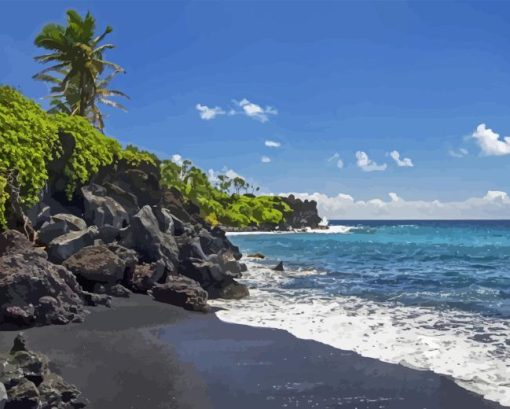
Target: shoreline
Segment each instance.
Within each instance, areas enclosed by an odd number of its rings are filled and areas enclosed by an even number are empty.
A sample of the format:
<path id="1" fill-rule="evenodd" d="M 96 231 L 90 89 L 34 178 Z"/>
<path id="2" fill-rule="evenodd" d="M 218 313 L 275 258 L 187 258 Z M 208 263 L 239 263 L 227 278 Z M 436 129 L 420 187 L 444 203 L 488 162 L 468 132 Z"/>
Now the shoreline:
<path id="1" fill-rule="evenodd" d="M 216 315 L 189 312 L 170 305 L 156 302 L 143 295 L 134 295 L 129 299 L 115 299 L 112 308 L 96 307 L 83 323 L 60 326 L 35 327 L 24 331 L 31 349 L 48 355 L 54 370 L 79 388 L 94 409 L 131 408 L 227 408 L 268 409 L 286 407 L 317 408 L 405 408 L 449 409 L 455 407 L 470 409 L 504 407 L 459 387 L 450 378 L 427 371 L 419 371 L 361 356 L 356 353 L 333 348 L 318 342 L 298 339 L 286 331 L 224 323 Z M 0 338 L 0 352 L 7 352 L 18 331 L 2 331 Z"/>

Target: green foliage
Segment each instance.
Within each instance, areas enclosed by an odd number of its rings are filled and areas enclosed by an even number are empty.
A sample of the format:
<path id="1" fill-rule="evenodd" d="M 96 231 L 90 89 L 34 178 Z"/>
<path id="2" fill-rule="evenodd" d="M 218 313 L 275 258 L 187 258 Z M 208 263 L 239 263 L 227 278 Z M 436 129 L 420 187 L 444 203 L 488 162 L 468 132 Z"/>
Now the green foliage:
<path id="1" fill-rule="evenodd" d="M 267 196 L 242 195 L 238 193 L 243 189 L 247 192 L 250 188 L 254 191 L 259 189 L 250 185 L 243 179 L 239 177 L 230 178 L 225 175 L 217 175 L 217 186 L 213 186 L 204 172 L 195 166 L 189 161 L 185 161 L 180 165 L 167 160 L 162 162 L 161 170 L 163 186 L 176 188 L 182 193 L 185 199 L 194 203 L 199 206 L 201 213 L 205 220 L 214 225 L 220 223 L 230 226 L 241 227 L 266 225 L 275 226 L 281 222 L 286 214 L 293 211 L 280 197 Z M 229 193 L 231 189 L 235 191 L 234 195 Z"/>
<path id="2" fill-rule="evenodd" d="M 6 189 L 6 180 L 5 175 L 7 171 L 16 171 L 20 194 L 23 204 L 29 206 L 36 203 L 48 179 L 48 163 L 60 157 L 63 153 L 59 133 L 71 135 L 75 141 L 75 147 L 65 166 L 64 172 L 68 180 L 66 192 L 69 199 L 79 186 L 88 182 L 92 176 L 105 166 L 124 160 L 133 165 L 137 165 L 146 162 L 154 165 L 158 164 L 157 157 L 149 152 L 142 151 L 130 145 L 124 151 L 116 140 L 105 136 L 95 128 L 83 117 L 66 115 L 61 113 L 52 115 L 45 112 L 35 103 L 11 87 L 0 85 L 0 227 L 5 224 L 5 207 L 9 198 Z"/>
<path id="3" fill-rule="evenodd" d="M 124 160 L 131 165 L 134 166 L 140 165 L 143 162 L 151 164 L 155 166 L 159 163 L 159 159 L 155 154 L 145 151 L 141 150 L 135 146 L 131 145 L 127 145 L 125 149 L 119 153 L 119 158 Z"/>
<path id="4" fill-rule="evenodd" d="M 65 173 L 69 180 L 66 192 L 69 199 L 72 197 L 74 191 L 78 184 L 83 184 L 87 183 L 91 176 L 99 171 L 100 168 L 111 164 L 122 155 L 122 150 L 121 146 L 115 139 L 109 138 L 104 135 L 88 123 L 87 119 L 77 116 L 70 116 L 63 114 L 55 114 L 52 119 L 57 126 L 60 132 L 72 135 L 75 141 L 75 147 L 71 156 L 70 161 L 66 164 Z"/>
<path id="5" fill-rule="evenodd" d="M 60 150 L 57 126 L 50 116 L 43 111 L 37 104 L 22 95 L 13 88 L 5 86 L 0 86 L 0 171 L 17 170 L 18 180 L 21 196 L 24 203 L 29 205 L 37 202 L 39 194 L 46 182 L 48 175 L 46 164 L 56 156 L 60 154 Z M 0 183 L 0 213 L 4 214 L 2 207 L 6 203 L 5 180 Z"/>

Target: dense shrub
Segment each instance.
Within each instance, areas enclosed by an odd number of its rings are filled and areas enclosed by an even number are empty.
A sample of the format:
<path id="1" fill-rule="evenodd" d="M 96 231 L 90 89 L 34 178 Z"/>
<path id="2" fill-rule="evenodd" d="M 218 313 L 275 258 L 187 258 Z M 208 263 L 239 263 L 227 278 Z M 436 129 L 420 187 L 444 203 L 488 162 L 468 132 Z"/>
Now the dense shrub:
<path id="1" fill-rule="evenodd" d="M 16 170 L 23 203 L 30 204 L 37 202 L 39 193 L 44 186 L 48 177 L 47 168 L 47 163 L 60 154 L 60 150 L 57 126 L 50 116 L 43 111 L 37 104 L 22 95 L 13 88 L 2 86 L 0 90 L 0 171 Z M 2 190 L 2 196 L 5 196 L 5 181 Z"/>
<path id="2" fill-rule="evenodd" d="M 62 155 L 62 148 L 58 133 L 66 133 L 75 139 L 75 147 L 64 171 L 68 180 L 66 192 L 69 199 L 78 187 L 88 182 L 92 176 L 101 168 L 122 159 L 134 165 L 146 162 L 156 165 L 158 160 L 154 155 L 129 146 L 125 149 L 114 139 L 106 137 L 82 117 L 63 114 L 48 114 L 35 103 L 11 87 L 0 85 L 0 228 L 5 224 L 5 206 L 8 199 L 5 175 L 7 170 L 16 172 L 22 201 L 27 206 L 35 204 L 48 179 L 48 163 Z"/>
<path id="3" fill-rule="evenodd" d="M 280 197 L 231 194 L 212 185 L 206 174 L 192 165 L 190 161 L 186 161 L 181 165 L 168 161 L 163 161 L 161 166 L 162 184 L 167 187 L 174 187 L 182 193 L 185 199 L 194 203 L 199 206 L 202 216 L 205 220 L 214 225 L 220 223 L 225 225 L 237 227 L 258 226 L 262 225 L 275 226 L 282 222 L 286 214 L 293 211 Z"/>

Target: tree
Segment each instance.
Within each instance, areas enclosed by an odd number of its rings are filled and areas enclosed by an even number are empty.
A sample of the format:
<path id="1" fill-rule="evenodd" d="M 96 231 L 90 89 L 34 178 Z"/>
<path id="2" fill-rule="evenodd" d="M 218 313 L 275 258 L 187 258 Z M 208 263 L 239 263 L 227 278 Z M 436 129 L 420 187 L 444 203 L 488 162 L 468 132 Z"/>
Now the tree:
<path id="1" fill-rule="evenodd" d="M 116 74 L 125 72 L 123 68 L 118 65 L 103 59 L 103 55 L 106 50 L 114 48 L 113 44 L 100 44 L 108 34 L 112 32 L 112 28 L 108 25 L 101 35 L 95 37 L 95 20 L 89 11 L 83 19 L 75 10 L 67 10 L 67 26 L 51 23 L 44 26 L 35 39 L 35 46 L 52 51 L 51 53 L 35 57 L 35 60 L 43 64 L 54 63 L 34 76 L 35 79 L 51 83 L 53 109 L 86 117 L 99 128 L 103 129 L 103 117 L 97 106 L 97 102 L 123 109 L 121 105 L 107 98 L 113 96 L 127 96 L 120 91 L 107 89 L 108 84 Z M 108 71 L 107 77 L 100 77 Z"/>
<path id="2" fill-rule="evenodd" d="M 239 177 L 235 177 L 233 180 L 233 183 L 236 194 L 239 194 L 240 190 L 244 188 L 246 184 L 245 180 L 243 178 Z"/>

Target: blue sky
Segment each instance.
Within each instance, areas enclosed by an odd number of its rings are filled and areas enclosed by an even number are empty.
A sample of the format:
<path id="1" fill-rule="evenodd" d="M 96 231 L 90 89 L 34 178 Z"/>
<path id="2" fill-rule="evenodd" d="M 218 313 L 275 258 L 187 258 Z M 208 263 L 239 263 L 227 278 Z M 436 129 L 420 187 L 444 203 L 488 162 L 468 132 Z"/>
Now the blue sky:
<path id="1" fill-rule="evenodd" d="M 116 80 L 116 85 L 131 96 L 128 113 L 108 111 L 107 133 L 125 142 L 133 143 L 167 157 L 178 153 L 206 170 L 232 169 L 260 186 L 266 192 L 318 192 L 331 197 L 341 193 L 363 201 L 379 197 L 387 201 L 390 191 L 407 200 L 453 202 L 486 195 L 487 190 L 509 192 L 510 150 L 503 139 L 496 141 L 486 129 L 473 138 L 477 126 L 483 123 L 502 137 L 510 134 L 510 3 L 500 2 L 289 2 L 158 2 L 82 1 L 33 2 L 0 0 L 0 82 L 18 86 L 25 94 L 37 99 L 48 93 L 45 85 L 33 81 L 30 76 L 40 68 L 31 58 L 38 53 L 32 39 L 46 22 L 64 22 L 65 10 L 71 6 L 82 12 L 89 10 L 96 16 L 100 29 L 108 24 L 114 27 L 110 40 L 118 46 L 108 57 L 126 68 L 128 74 Z M 223 113 L 207 120 L 201 118 L 196 104 L 210 108 L 219 107 Z M 397 150 L 401 161 L 408 157 L 414 166 L 399 166 L 389 153 Z M 371 171 L 364 155 L 386 169 Z M 280 142 L 280 147 L 265 147 L 265 140 Z M 257 114 L 257 106 L 268 114 Z"/>

